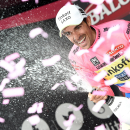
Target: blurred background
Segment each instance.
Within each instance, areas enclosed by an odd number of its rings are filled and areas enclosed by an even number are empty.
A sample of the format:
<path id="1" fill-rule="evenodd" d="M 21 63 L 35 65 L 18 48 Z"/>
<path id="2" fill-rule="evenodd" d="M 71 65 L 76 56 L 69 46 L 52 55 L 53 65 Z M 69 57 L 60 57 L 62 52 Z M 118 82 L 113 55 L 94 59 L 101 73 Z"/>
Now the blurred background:
<path id="1" fill-rule="evenodd" d="M 109 4 L 105 2 L 103 4 L 104 6 L 103 15 L 98 14 L 94 14 L 93 9 L 97 6 L 87 2 L 82 2 L 79 0 L 38 0 L 1 0 L 0 3 L 0 60 L 6 59 L 4 58 L 11 54 L 16 52 L 20 54 L 20 57 L 15 60 L 16 63 L 20 61 L 20 58 L 24 58 L 26 61 L 25 70 L 26 70 L 25 74 L 7 83 L 4 89 L 11 88 L 23 87 L 25 92 L 24 96 L 18 97 L 9 97 L 9 103 L 5 105 L 1 103 L 7 98 L 3 97 L 2 92 L 0 94 L 0 117 L 6 120 L 4 123 L 0 122 L 0 130 L 65 130 L 68 128 L 63 125 L 63 121 L 68 121 L 70 114 L 74 114 L 76 118 L 70 130 L 94 130 L 94 128 L 103 124 L 106 128 L 106 130 L 119 130 L 119 121 L 113 114 L 106 104 L 103 106 L 98 113 L 94 112 L 91 110 L 94 105 L 94 103 L 89 100 L 87 94 L 88 96 L 87 88 L 84 87 L 90 84 L 86 83 L 85 85 L 81 82 L 83 81 L 75 82 L 70 78 L 77 73 L 70 64 L 68 59 L 68 55 L 70 50 L 73 45 L 68 39 L 64 37 L 60 38 L 58 29 L 55 22 L 55 17 L 59 9 L 63 6 L 68 2 L 78 5 L 84 9 L 91 17 L 92 23 L 93 25 L 98 24 L 112 20 L 117 19 L 124 19 L 130 21 L 130 0 L 114 0 Z M 55 55 L 60 55 L 61 59 L 55 65 L 45 67 L 42 63 L 42 60 L 51 58 Z M 28 109 L 36 102 L 38 103 L 43 102 L 42 114 L 35 112 L 28 115 Z M 31 30 L 36 28 L 41 28 L 48 34 L 48 38 L 43 37 L 41 34 L 33 38 L 30 38 L 29 34 Z M 40 122 L 36 125 L 31 125 L 28 120 L 32 115 L 38 115 L 40 118 Z M 0 83 L 7 77 L 8 73 L 6 70 L 1 67 L 0 70 Z M 75 91 L 69 91 L 67 88 L 65 82 L 70 81 L 74 87 L 78 89 Z M 83 104 L 83 107 L 78 111 L 74 111 L 74 108 L 78 107 Z M 51 90 L 52 87 L 58 83 L 60 84 L 55 90 Z"/>

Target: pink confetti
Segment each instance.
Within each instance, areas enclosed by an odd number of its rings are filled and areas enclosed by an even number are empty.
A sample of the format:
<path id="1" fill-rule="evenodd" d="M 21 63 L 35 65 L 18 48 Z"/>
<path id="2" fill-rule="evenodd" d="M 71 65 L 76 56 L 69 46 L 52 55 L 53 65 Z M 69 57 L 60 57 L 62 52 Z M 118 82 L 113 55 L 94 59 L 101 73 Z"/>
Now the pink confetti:
<path id="1" fill-rule="evenodd" d="M 105 40 L 102 36 L 93 47 L 92 50 L 94 52 L 96 52 L 97 49 Z"/>
<path id="2" fill-rule="evenodd" d="M 110 39 L 111 35 L 114 31 L 117 31 L 120 27 L 119 23 L 118 25 L 115 26 L 110 28 L 108 31 L 107 36 L 108 39 Z"/>
<path id="3" fill-rule="evenodd" d="M 107 72 L 103 70 L 104 71 L 102 71 L 95 76 L 94 79 L 94 80 L 98 82 L 102 79 L 107 75 Z"/>
<path id="4" fill-rule="evenodd" d="M 130 81 L 126 81 L 124 86 L 128 88 L 130 88 Z"/>
<path id="5" fill-rule="evenodd" d="M 112 3 L 113 0 L 107 0 L 105 1 L 109 4 Z"/>
<path id="6" fill-rule="evenodd" d="M 3 79 L 1 84 L 0 87 L 0 91 L 4 91 L 3 90 L 6 84 L 10 82 L 10 79 L 6 78 L 4 79 Z"/>
<path id="7" fill-rule="evenodd" d="M 14 67 L 4 60 L 1 60 L 0 63 L 0 67 L 1 67 L 10 72 L 14 71 Z"/>
<path id="8" fill-rule="evenodd" d="M 0 117 L 0 122 L 3 123 L 5 122 L 5 119 Z"/>
<path id="9" fill-rule="evenodd" d="M 37 102 L 33 104 L 32 107 L 29 108 L 27 112 L 27 113 L 31 114 L 29 113 L 35 113 L 37 110 L 38 103 Z"/>
<path id="10" fill-rule="evenodd" d="M 12 97 L 23 96 L 24 94 L 24 88 L 20 87 L 18 88 L 10 88 L 4 89 L 2 93 L 4 95 L 2 96 L 6 98 L 7 97 Z"/>
<path id="11" fill-rule="evenodd" d="M 60 86 L 59 82 L 58 84 L 57 82 L 51 89 L 51 90 L 55 90 L 58 86 Z"/>
<path id="12" fill-rule="evenodd" d="M 81 50 L 75 53 L 77 54 L 75 55 L 79 56 L 83 55 L 85 53 L 89 53 L 89 50 L 85 49 L 83 50 Z"/>
<path id="13" fill-rule="evenodd" d="M 35 0 L 35 3 L 38 4 L 39 2 L 39 0 Z"/>
<path id="14" fill-rule="evenodd" d="M 57 64 L 55 63 L 61 60 L 61 59 L 60 55 L 54 55 L 52 58 L 48 59 L 42 61 L 43 66 L 51 66 L 55 64 Z"/>
<path id="15" fill-rule="evenodd" d="M 89 2 L 89 0 L 79 0 L 82 2 Z"/>
<path id="16" fill-rule="evenodd" d="M 79 0 L 70 0 L 73 2 L 77 1 Z"/>
<path id="17" fill-rule="evenodd" d="M 25 72 L 25 68 L 20 68 L 22 69 L 18 69 L 13 72 L 10 73 L 6 76 L 10 79 L 14 79 L 18 78 L 18 77 L 23 75 Z"/>
<path id="18" fill-rule="evenodd" d="M 69 104 L 68 108 L 72 108 L 74 106 L 70 105 Z"/>
<path id="19" fill-rule="evenodd" d="M 10 100 L 8 99 L 4 99 L 2 104 L 6 105 L 7 103 L 8 105 Z"/>
<path id="20" fill-rule="evenodd" d="M 105 100 L 101 100 L 97 102 L 92 109 L 94 112 L 98 112 L 105 102 Z"/>
<path id="21" fill-rule="evenodd" d="M 108 64 L 110 64 L 110 56 L 108 54 L 104 54 L 103 60 Z"/>
<path id="22" fill-rule="evenodd" d="M 105 126 L 104 125 L 103 123 L 102 125 L 95 127 L 95 130 L 106 130 Z"/>
<path id="23" fill-rule="evenodd" d="M 102 10 L 102 6 L 101 5 L 97 5 L 97 6 L 94 10 L 95 15 L 96 14 L 100 14 Z"/>
<path id="24" fill-rule="evenodd" d="M 14 67 L 16 64 L 14 61 L 11 61 L 8 63 Z"/>
<path id="25" fill-rule="evenodd" d="M 70 81 L 65 81 L 65 85 L 67 86 L 68 90 L 73 91 L 77 90 L 77 88 L 76 88 L 72 85 Z"/>
<path id="26" fill-rule="evenodd" d="M 71 4 L 72 3 L 68 2 L 64 5 L 66 6 L 71 5 Z"/>
<path id="27" fill-rule="evenodd" d="M 25 2 L 29 0 L 27 0 L 22 0 L 22 2 Z"/>
<path id="28" fill-rule="evenodd" d="M 73 124 L 73 122 L 76 118 L 72 113 L 69 117 L 69 119 L 70 120 L 66 121 L 63 122 L 64 126 L 69 127 Z"/>
<path id="29" fill-rule="evenodd" d="M 37 113 L 42 113 L 43 103 L 43 102 L 39 103 L 38 102 Z"/>
<path id="30" fill-rule="evenodd" d="M 124 53 L 124 55 L 128 60 L 130 57 L 130 47 L 128 47 Z"/>
<path id="31" fill-rule="evenodd" d="M 29 35 L 32 39 L 36 37 L 37 35 L 41 34 L 44 38 L 48 38 L 48 34 L 45 32 L 44 32 L 42 28 L 38 27 L 39 28 L 32 29 L 29 34 Z"/>
<path id="32" fill-rule="evenodd" d="M 113 45 L 112 43 L 111 50 L 114 51 L 115 47 L 114 43 Z"/>
<path id="33" fill-rule="evenodd" d="M 32 126 L 33 125 L 37 125 L 40 121 L 40 119 L 38 115 L 34 115 L 28 118 L 28 119 Z"/>
<path id="34" fill-rule="evenodd" d="M 10 62 L 20 57 L 19 53 L 14 53 L 10 55 L 5 57 L 5 61 L 8 62 Z"/>
<path id="35" fill-rule="evenodd" d="M 15 65 L 15 69 L 20 69 L 24 67 L 26 63 L 26 60 L 23 58 L 21 58 L 19 62 Z"/>
<path id="36" fill-rule="evenodd" d="M 127 75 L 130 76 L 130 69 L 127 67 L 124 69 Z"/>
<path id="37" fill-rule="evenodd" d="M 108 80 L 104 81 L 105 85 L 112 85 L 116 83 L 117 82 L 117 78 L 115 77 L 110 80 Z"/>
<path id="38" fill-rule="evenodd" d="M 93 91 L 93 93 L 91 94 L 96 95 L 105 96 L 107 92 L 105 91 Z"/>
<path id="39" fill-rule="evenodd" d="M 80 105 L 80 106 L 74 109 L 74 111 L 78 111 L 83 108 L 83 104 Z"/>
<path id="40" fill-rule="evenodd" d="M 71 80 L 77 83 L 80 79 L 81 81 L 81 78 L 79 76 L 75 75 L 74 74 L 71 78 Z"/>

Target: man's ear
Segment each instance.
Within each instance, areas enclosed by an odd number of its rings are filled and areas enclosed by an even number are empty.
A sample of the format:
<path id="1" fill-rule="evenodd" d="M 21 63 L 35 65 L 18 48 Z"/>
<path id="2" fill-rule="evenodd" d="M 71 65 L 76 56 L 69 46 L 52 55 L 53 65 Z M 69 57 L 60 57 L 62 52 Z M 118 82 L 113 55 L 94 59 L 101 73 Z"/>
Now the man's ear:
<path id="1" fill-rule="evenodd" d="M 91 27 L 91 17 L 89 16 L 87 16 L 86 21 L 89 27 L 90 25 Z"/>

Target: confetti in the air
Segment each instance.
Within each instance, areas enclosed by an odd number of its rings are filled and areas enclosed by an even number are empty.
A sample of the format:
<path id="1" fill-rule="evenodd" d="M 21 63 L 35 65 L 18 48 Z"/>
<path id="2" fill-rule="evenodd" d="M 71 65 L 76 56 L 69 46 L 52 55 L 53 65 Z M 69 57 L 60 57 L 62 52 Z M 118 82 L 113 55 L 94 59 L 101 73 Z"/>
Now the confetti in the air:
<path id="1" fill-rule="evenodd" d="M 4 60 L 0 60 L 0 67 L 1 67 L 8 71 L 9 72 L 13 72 L 14 71 L 14 67 Z"/>
<path id="2" fill-rule="evenodd" d="M 30 0 L 22 0 L 22 2 L 25 2 Z"/>
<path id="3" fill-rule="evenodd" d="M 113 45 L 112 43 L 111 50 L 114 51 L 115 47 L 114 43 Z"/>
<path id="4" fill-rule="evenodd" d="M 91 94 L 96 95 L 105 96 L 107 92 L 105 91 L 93 91 L 93 93 Z"/>
<path id="5" fill-rule="evenodd" d="M 126 81 L 124 86 L 128 88 L 130 88 L 130 81 Z"/>
<path id="6" fill-rule="evenodd" d="M 45 66 L 51 66 L 55 64 L 59 61 L 61 60 L 61 59 L 60 55 L 54 55 L 52 58 L 43 60 L 42 62 L 43 66 L 47 67 Z"/>
<path id="7" fill-rule="evenodd" d="M 94 80 L 98 82 L 104 78 L 107 74 L 107 72 L 103 70 L 104 71 L 102 71 L 95 76 L 94 79 Z"/>
<path id="8" fill-rule="evenodd" d="M 110 28 L 108 31 L 107 36 L 107 37 L 109 40 L 111 36 L 114 31 L 117 31 L 120 27 L 119 23 L 118 25 L 115 26 Z"/>
<path id="9" fill-rule="evenodd" d="M 130 47 L 129 47 L 125 50 L 124 55 L 128 60 L 130 57 Z"/>
<path id="10" fill-rule="evenodd" d="M 104 54 L 103 60 L 108 64 L 110 64 L 110 56 L 108 54 Z"/>
<path id="11" fill-rule="evenodd" d="M 108 80 L 104 81 L 105 85 L 112 85 L 116 83 L 117 82 L 117 78 L 115 77 L 110 80 Z"/>
<path id="12" fill-rule="evenodd" d="M 59 82 L 58 84 L 57 82 L 51 89 L 51 90 L 55 90 L 58 86 L 60 86 Z"/>
<path id="13" fill-rule="evenodd" d="M 35 3 L 38 4 L 39 2 L 39 0 L 35 0 Z"/>
<path id="14" fill-rule="evenodd" d="M 2 103 L 2 104 L 6 105 L 7 103 L 8 105 L 10 100 L 9 99 L 4 99 Z"/>
<path id="15" fill-rule="evenodd" d="M 105 126 L 104 125 L 103 123 L 102 125 L 95 127 L 95 130 L 106 130 Z"/>
<path id="16" fill-rule="evenodd" d="M 6 62 L 10 62 L 20 57 L 19 53 L 13 53 L 13 54 L 6 56 L 5 59 Z"/>
<path id="17" fill-rule="evenodd" d="M 37 110 L 38 103 L 37 102 L 33 104 L 32 107 L 29 108 L 27 112 L 27 113 L 31 114 L 29 113 L 35 113 Z"/>
<path id="18" fill-rule="evenodd" d="M 72 77 L 71 75 L 71 80 L 77 83 L 80 79 L 81 80 L 80 76 L 74 75 Z"/>
<path id="19" fill-rule="evenodd" d="M 27 61 L 23 58 L 21 58 L 19 62 L 15 65 L 15 68 L 16 70 L 21 69 L 25 66 L 26 62 Z"/>
<path id="20" fill-rule="evenodd" d="M 74 107 L 74 111 L 78 111 L 83 108 L 83 104 L 82 103 L 79 107 L 75 108 Z"/>
<path id="21" fill-rule="evenodd" d="M 10 82 L 10 79 L 6 78 L 4 79 L 3 79 L 0 85 L 0 91 L 4 91 L 3 90 L 6 85 L 6 84 Z"/>
<path id="22" fill-rule="evenodd" d="M 94 112 L 98 112 L 103 105 L 104 105 L 105 101 L 106 100 L 101 100 L 97 102 L 92 109 Z"/>
<path id="23" fill-rule="evenodd" d="M 32 39 L 36 37 L 37 35 L 41 34 L 44 38 L 48 38 L 48 35 L 42 28 L 38 27 L 39 28 L 32 29 L 29 34 L 29 35 Z"/>
<path id="24" fill-rule="evenodd" d="M 5 119 L 0 117 L 0 122 L 3 123 L 5 122 Z"/>
<path id="25" fill-rule="evenodd" d="M 77 52 L 76 53 L 77 56 L 80 56 L 86 53 L 89 53 L 89 50 L 85 49 L 83 50 L 81 50 Z"/>
<path id="26" fill-rule="evenodd" d="M 38 102 L 37 113 L 42 113 L 42 109 L 44 105 L 43 102 L 40 102 L 39 104 Z"/>
<path id="27" fill-rule="evenodd" d="M 73 122 L 76 118 L 72 113 L 69 117 L 69 119 L 70 120 L 66 121 L 63 122 L 64 126 L 69 127 L 73 124 Z"/>
<path id="28" fill-rule="evenodd" d="M 130 76 L 130 69 L 127 67 L 124 69 L 127 75 Z"/>
<path id="29" fill-rule="evenodd" d="M 93 47 L 92 50 L 94 52 L 96 52 L 97 48 L 100 47 L 100 46 L 105 40 L 102 36 Z"/>
<path id="30" fill-rule="evenodd" d="M 72 85 L 70 81 L 65 81 L 65 85 L 67 86 L 68 90 L 73 91 L 77 90 L 77 88 Z"/>
<path id="31" fill-rule="evenodd" d="M 18 77 L 23 75 L 25 72 L 25 68 L 21 68 L 16 70 L 15 71 L 8 74 L 7 77 L 10 79 L 14 79 L 18 78 Z"/>
<path id="32" fill-rule="evenodd" d="M 33 104 L 32 107 L 29 108 L 27 112 L 27 113 L 31 114 L 29 113 L 35 113 L 37 110 L 37 113 L 42 113 L 43 103 L 44 102 L 37 103 L 37 102 Z"/>
<path id="33" fill-rule="evenodd" d="M 16 88 L 9 88 L 5 89 L 2 91 L 3 97 L 6 97 L 4 98 L 8 97 L 12 97 L 23 96 L 24 94 L 24 88 L 20 87 Z"/>
<path id="34" fill-rule="evenodd" d="M 100 13 L 102 10 L 102 6 L 101 5 L 97 5 L 95 9 L 94 10 L 95 15 L 96 14 L 100 14 Z"/>
<path id="35" fill-rule="evenodd" d="M 28 118 L 28 119 L 31 125 L 37 125 L 40 121 L 40 119 L 38 115 L 34 115 Z"/>

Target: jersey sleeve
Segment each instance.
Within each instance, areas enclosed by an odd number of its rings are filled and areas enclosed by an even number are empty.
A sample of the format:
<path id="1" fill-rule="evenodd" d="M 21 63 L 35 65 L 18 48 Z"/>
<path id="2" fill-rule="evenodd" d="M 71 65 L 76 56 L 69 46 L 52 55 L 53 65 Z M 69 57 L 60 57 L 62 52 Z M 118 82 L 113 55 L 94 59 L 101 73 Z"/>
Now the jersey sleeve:
<path id="1" fill-rule="evenodd" d="M 114 96 L 114 94 L 110 86 L 106 86 L 103 79 L 99 82 L 94 81 L 93 79 L 97 74 L 89 69 L 89 68 L 84 67 L 80 62 L 78 65 L 78 63 L 71 60 L 70 62 L 73 67 L 81 78 L 81 79 L 86 80 L 88 81 L 86 82 L 89 82 L 92 87 L 96 86 L 95 87 L 101 86 L 100 87 L 102 90 L 108 92 L 105 94 L 112 96 Z"/>

